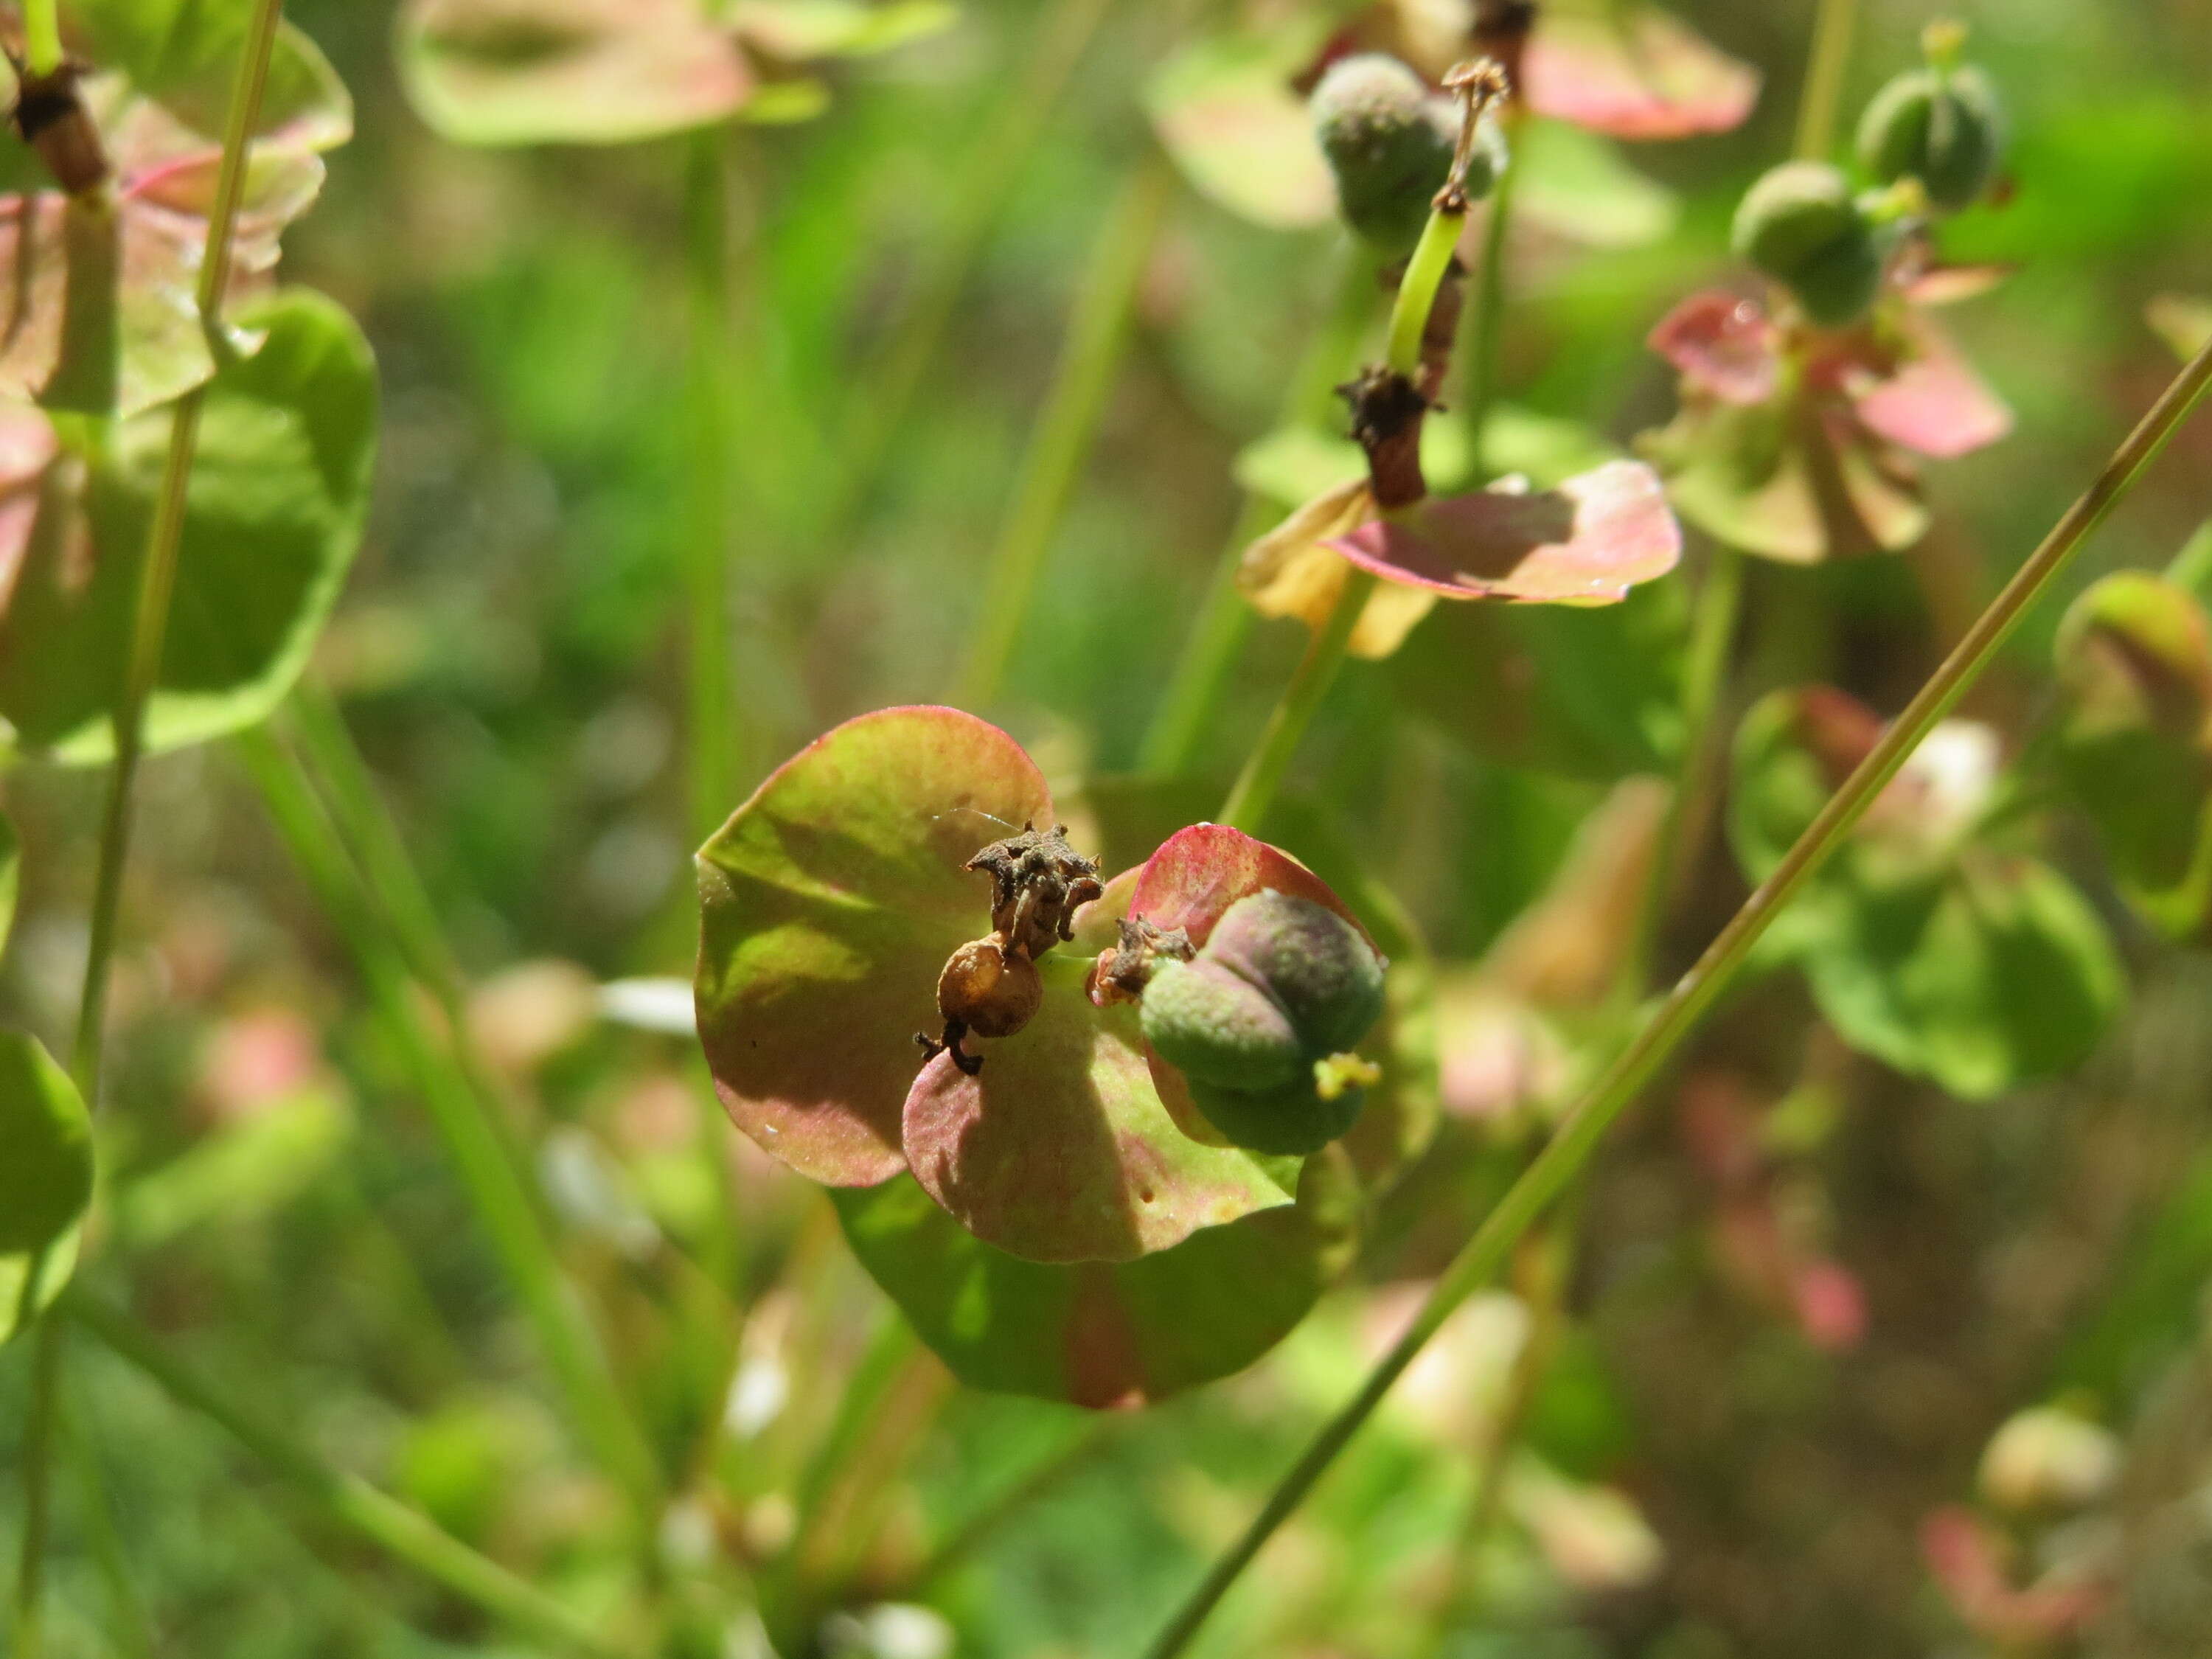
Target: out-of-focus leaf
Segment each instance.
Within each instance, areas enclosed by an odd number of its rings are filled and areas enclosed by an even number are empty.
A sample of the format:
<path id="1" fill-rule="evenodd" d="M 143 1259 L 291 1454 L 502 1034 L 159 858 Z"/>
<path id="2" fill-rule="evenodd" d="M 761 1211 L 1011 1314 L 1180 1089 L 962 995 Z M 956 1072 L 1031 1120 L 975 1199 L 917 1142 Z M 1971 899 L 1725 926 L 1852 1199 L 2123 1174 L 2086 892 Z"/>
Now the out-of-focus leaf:
<path id="1" fill-rule="evenodd" d="M 2163 295 L 2153 299 L 2148 308 L 2148 320 L 2154 330 L 2168 343 L 2179 357 L 2192 358 L 2212 337 L 2212 301 L 2179 295 Z"/>
<path id="2" fill-rule="evenodd" d="M 945 708 L 880 710 L 837 726 L 776 770 L 698 854 L 702 932 L 696 988 L 700 1031 L 722 1101 L 739 1128 L 799 1172 L 832 1185 L 873 1186 L 904 1169 L 900 1127 L 903 1103 L 921 1066 L 913 1034 L 939 1029 L 934 989 L 945 961 L 960 945 L 989 932 L 990 879 L 962 868 L 980 848 L 1030 823 L 1050 823 L 1053 805 L 1040 773 L 1012 738 L 971 715 Z"/>
<path id="3" fill-rule="evenodd" d="M 1261 226 L 1286 230 L 1308 228 L 1328 222 L 1336 209 L 1335 185 L 1304 103 L 1290 83 L 1321 43 L 1316 32 L 1302 22 L 1261 37 L 1224 36 L 1197 42 L 1174 57 L 1157 72 L 1146 91 L 1146 104 L 1161 142 L 1195 188 L 1236 214 Z"/>
<path id="4" fill-rule="evenodd" d="M 59 452 L 52 422 L 42 414 L 29 409 L 0 405 L 0 619 L 4 619 L 40 520 L 46 484 L 47 471 Z"/>
<path id="5" fill-rule="evenodd" d="M 474 144 L 621 143 L 681 131 L 727 118 L 742 108 L 754 86 L 753 76 L 731 33 L 710 22 L 696 0 L 409 0 L 401 15 L 399 47 L 403 78 L 417 112 L 441 137 Z"/>
<path id="6" fill-rule="evenodd" d="M 1973 837 L 1995 777 L 1995 745 L 1984 729 L 1957 722 L 1939 730 L 1876 802 L 1850 841 L 1814 879 L 1771 937 L 1771 957 L 1797 961 L 1824 1015 L 1852 1046 L 1966 1098 L 1983 1099 L 2064 1072 L 2087 1057 L 2118 1008 L 2124 988 L 2120 965 L 2097 914 L 2064 878 L 2038 860 L 1980 844 Z M 1731 840 L 1748 877 L 1762 879 L 1880 734 L 1879 720 L 1838 692 L 1779 691 L 1753 708 L 1738 735 L 1729 820 Z"/>
<path id="7" fill-rule="evenodd" d="M 2100 580 L 2077 600 L 2061 625 L 2057 665 L 2068 695 L 2059 753 L 2077 799 L 2099 827 L 2122 889 L 2132 903 L 2168 935 L 2183 939 L 2199 934 L 2212 910 L 2212 626 L 2195 596 L 2169 580 L 2147 573 L 2122 572 Z"/>
<path id="8" fill-rule="evenodd" d="M 1734 129 L 1747 117 L 1758 96 L 1761 77 L 1754 68 L 1719 51 L 1668 12 L 1643 4 L 1616 5 L 1609 0 L 1564 0 L 1547 7 L 1527 48 L 1523 78 L 1528 103 L 1536 112 L 1631 141 L 1673 139 Z"/>
<path id="9" fill-rule="evenodd" d="M 853 1250 L 933 1350 L 969 1386 L 1101 1408 L 1148 1404 L 1244 1368 L 1292 1331 L 1348 1259 L 1353 1238 L 1354 1190 L 1337 1157 L 1325 1155 L 1307 1160 L 1296 1202 L 1196 1232 L 1176 1248 L 1121 1264 L 1048 1265 L 1020 1260 L 971 1237 L 908 1180 L 832 1194 Z"/>
<path id="10" fill-rule="evenodd" d="M 1665 770 L 1681 744 L 1680 680 L 1688 612 L 1681 584 L 1662 581 L 1641 586 L 1621 605 L 1601 608 L 1471 605 L 1445 605 L 1392 661 L 1393 683 L 1399 699 L 1472 751 L 1510 766 L 1607 781 L 1637 772 Z"/>
<path id="11" fill-rule="evenodd" d="M 195 131 L 220 142 L 239 62 L 246 43 L 251 7 L 204 0 L 75 0 L 63 9 L 69 33 L 90 62 L 126 76 L 133 90 L 160 105 Z M 313 41 L 289 23 L 280 25 L 262 103 L 258 136 L 284 145 L 320 151 L 343 144 L 352 136 L 353 115 L 350 97 L 338 76 Z"/>
<path id="12" fill-rule="evenodd" d="M 1860 422 L 1879 437 L 1936 459 L 1956 459 L 2002 440 L 2013 430 L 2013 412 L 1944 337 L 1923 323 L 1909 329 L 1911 351 L 1903 362 L 1856 398 L 1854 407 Z"/>
<path id="13" fill-rule="evenodd" d="M 264 1218 L 283 1208 L 321 1176 L 340 1156 L 352 1131 L 351 1116 L 337 1096 L 312 1088 L 270 1103 L 210 1135 L 166 1164 L 133 1181 L 116 1195 L 115 1217 L 118 1232 L 137 1248 L 159 1247 L 193 1227 L 215 1221 L 243 1224 Z"/>
<path id="14" fill-rule="evenodd" d="M 264 717 L 290 689 L 331 608 L 362 533 L 374 447 L 378 386 L 368 345 L 343 310 L 319 295 L 292 290 L 254 308 L 240 319 L 266 337 L 256 356 L 228 363 L 210 385 L 188 497 L 167 643 L 145 727 L 149 748 L 168 749 L 237 730 Z M 93 459 L 82 501 L 48 498 L 0 629 L 0 716 L 15 725 L 21 744 L 76 764 L 101 761 L 112 750 L 108 717 L 125 659 L 141 567 L 169 441 L 169 419 L 155 414 L 122 424 Z"/>
<path id="15" fill-rule="evenodd" d="M 864 3 L 864 0 L 741 0 L 727 11 L 726 21 L 750 46 L 787 62 L 799 63 L 830 56 L 860 56 L 884 52 L 945 30 L 958 21 L 959 9 L 949 0 L 890 0 L 885 3 Z"/>
<path id="16" fill-rule="evenodd" d="M 1615 251 L 1641 247 L 1662 240 L 1672 232 L 1680 216 L 1680 202 L 1673 192 L 1631 166 L 1611 143 L 1599 134 L 1566 122 L 1537 118 L 1523 123 L 1514 137 L 1514 164 L 1521 175 L 1516 185 L 1516 205 L 1530 223 L 1587 246 Z"/>
<path id="17" fill-rule="evenodd" d="M 1676 368 L 1687 388 L 1732 404 L 1751 406 L 1766 404 L 1779 388 L 1782 365 L 1782 332 L 1759 302 L 1724 290 L 1704 290 L 1681 301 L 1653 329 L 1647 343 Z"/>
<path id="18" fill-rule="evenodd" d="M 1624 779 L 1577 830 L 1561 868 L 1538 902 L 1522 914 L 1493 945 L 1484 961 L 1486 976 L 1493 986 L 1541 1007 L 1568 1010 L 1594 1008 L 1617 990 L 1638 927 L 1672 793 L 1664 781 L 1650 775 Z"/>
<path id="19" fill-rule="evenodd" d="M 0 814 L 0 951 L 4 951 L 12 927 L 18 899 L 21 871 L 20 841 L 12 823 L 4 814 Z"/>
<path id="20" fill-rule="evenodd" d="M 1619 451 L 1599 432 L 1582 422 L 1503 404 L 1492 410 L 1484 428 L 1483 457 L 1497 475 L 1524 477 L 1537 489 L 1548 489 L 1619 458 Z M 1367 466 L 1364 453 L 1355 441 L 1309 426 L 1281 428 L 1247 446 L 1236 459 L 1236 478 L 1242 488 L 1274 501 L 1286 508 L 1365 477 Z M 1472 459 L 1464 422 L 1441 417 L 1425 422 L 1422 438 L 1423 471 L 1435 489 L 1451 482 L 1471 483 Z"/>
<path id="21" fill-rule="evenodd" d="M 58 1294 L 74 1267 L 79 1223 L 92 1196 L 94 1155 L 90 1119 L 74 1085 L 35 1039 L 19 1032 L 0 1029 L 0 1343 L 7 1340 Z"/>
<path id="22" fill-rule="evenodd" d="M 1259 538 L 1244 550 L 1238 567 L 1238 584 L 1255 610 L 1270 617 L 1295 617 L 1318 632 L 1335 610 L 1351 575 L 1351 562 L 1324 539 L 1354 529 L 1372 519 L 1376 507 L 1364 477 L 1331 488 L 1294 510 L 1279 526 Z M 1389 657 L 1437 603 L 1436 594 L 1412 584 L 1376 583 L 1352 631 L 1348 647 L 1352 655 L 1372 659 Z"/>

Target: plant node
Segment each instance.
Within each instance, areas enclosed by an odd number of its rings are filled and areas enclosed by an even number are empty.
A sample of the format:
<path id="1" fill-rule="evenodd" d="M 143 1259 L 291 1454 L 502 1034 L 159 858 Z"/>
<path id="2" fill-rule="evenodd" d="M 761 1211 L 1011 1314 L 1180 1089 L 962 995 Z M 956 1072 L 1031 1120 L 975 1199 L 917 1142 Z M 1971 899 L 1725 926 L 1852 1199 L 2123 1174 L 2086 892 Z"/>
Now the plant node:
<path id="1" fill-rule="evenodd" d="M 1435 404 L 1409 377 L 1378 365 L 1364 370 L 1357 379 L 1337 388 L 1352 409 L 1352 435 L 1366 453 L 1376 504 L 1384 511 L 1413 504 L 1424 498 L 1428 491 L 1421 468 L 1420 443 L 1423 420 Z"/>
<path id="2" fill-rule="evenodd" d="M 69 194 L 80 197 L 97 189 L 109 177 L 109 163 L 98 131 L 79 94 L 79 82 L 93 72 L 92 66 L 79 58 L 66 58 L 48 74 L 33 72 L 25 58 L 11 46 L 3 49 L 18 81 L 17 96 L 7 116 L 10 127 L 23 142 L 36 151 L 55 180 Z"/>

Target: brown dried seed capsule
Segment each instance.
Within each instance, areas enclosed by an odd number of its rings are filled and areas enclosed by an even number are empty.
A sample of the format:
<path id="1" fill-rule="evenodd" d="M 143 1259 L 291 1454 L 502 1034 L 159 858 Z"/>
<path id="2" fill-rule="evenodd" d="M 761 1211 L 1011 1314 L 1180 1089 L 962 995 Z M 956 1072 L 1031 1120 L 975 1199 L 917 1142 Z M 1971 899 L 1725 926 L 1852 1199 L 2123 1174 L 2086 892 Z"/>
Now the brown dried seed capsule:
<path id="1" fill-rule="evenodd" d="M 999 1038 L 1018 1034 L 1035 1016 L 1042 1002 L 1042 985 L 1036 968 L 1025 956 L 1007 948 L 1000 937 L 995 934 L 963 945 L 947 960 L 938 985 L 939 1011 L 949 1024 L 958 1024 L 979 1037 Z"/>

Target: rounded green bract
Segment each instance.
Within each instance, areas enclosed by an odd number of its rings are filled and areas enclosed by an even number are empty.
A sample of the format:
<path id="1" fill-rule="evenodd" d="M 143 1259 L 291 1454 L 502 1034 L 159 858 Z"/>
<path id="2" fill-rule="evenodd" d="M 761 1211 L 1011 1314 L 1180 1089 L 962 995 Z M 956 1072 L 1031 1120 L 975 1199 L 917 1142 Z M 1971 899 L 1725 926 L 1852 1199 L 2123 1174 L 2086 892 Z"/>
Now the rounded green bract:
<path id="1" fill-rule="evenodd" d="M 1331 1100 L 1320 1094 L 1310 1066 L 1302 1075 L 1275 1089 L 1258 1091 L 1239 1091 L 1192 1081 L 1191 1097 L 1211 1124 L 1235 1145 L 1262 1154 L 1302 1157 L 1315 1152 L 1350 1131 L 1365 1103 L 1363 1090 L 1349 1087 Z"/>
<path id="2" fill-rule="evenodd" d="M 1857 151 L 1862 164 L 1880 183 L 1889 184 L 1907 177 L 1919 179 L 1933 207 L 1944 211 L 1958 211 L 1984 195 L 1995 179 L 2005 145 L 2005 120 L 1996 87 L 1979 69 L 1968 67 L 1946 72 L 1930 67 L 1909 71 L 1893 79 L 1867 106 L 1857 132 Z"/>
<path id="3" fill-rule="evenodd" d="M 1449 175 L 1458 133 L 1458 114 L 1448 102 L 1433 95 L 1415 71 L 1394 58 L 1377 53 L 1349 57 L 1333 66 L 1313 91 L 1310 105 L 1318 139 L 1336 178 L 1342 215 L 1354 231 L 1388 257 L 1410 253 L 1426 222 L 1434 197 Z M 1498 158 L 1480 150 L 1467 185 L 1471 198 L 1486 191 L 1495 169 Z"/>
<path id="4" fill-rule="evenodd" d="M 1747 192 L 1735 218 L 1732 241 L 1736 253 L 1790 289 L 1815 323 L 1840 327 L 1856 319 L 1870 306 L 1880 287 L 1884 253 L 1875 228 L 1856 201 L 1842 171 L 1822 162 L 1790 162 L 1769 171 Z"/>

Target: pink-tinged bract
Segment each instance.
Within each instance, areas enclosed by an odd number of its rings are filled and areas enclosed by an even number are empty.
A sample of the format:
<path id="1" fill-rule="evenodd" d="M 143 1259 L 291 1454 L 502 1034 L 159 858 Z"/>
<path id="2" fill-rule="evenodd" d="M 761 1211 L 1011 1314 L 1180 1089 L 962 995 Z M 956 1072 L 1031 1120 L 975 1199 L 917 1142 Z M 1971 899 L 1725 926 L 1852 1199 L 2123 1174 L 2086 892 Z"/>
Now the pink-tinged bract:
<path id="1" fill-rule="evenodd" d="M 830 1185 L 874 1185 L 902 1170 L 901 1109 L 922 1060 L 912 1036 L 939 1029 L 934 988 L 945 960 L 958 945 L 988 932 L 989 880 L 961 866 L 987 843 L 1052 817 L 1044 779 L 1012 738 L 974 716 L 950 708 L 922 707 L 882 710 L 839 726 L 779 769 L 698 855 L 703 928 L 696 983 L 700 1032 L 720 1097 L 737 1125 L 794 1170 Z"/>
<path id="2" fill-rule="evenodd" d="M 1526 97 L 1534 111 L 1627 141 L 1670 140 L 1731 130 L 1744 122 L 1757 100 L 1761 78 L 1757 70 L 1717 49 L 1667 11 L 1639 4 L 1616 7 L 1572 3 L 1547 7 L 1527 48 L 1523 68 Z"/>
<path id="3" fill-rule="evenodd" d="M 1400 517 L 1370 522 L 1326 544 L 1387 580 L 1423 587 L 1452 598 L 1590 605 L 1618 603 L 1637 585 L 1671 572 L 1680 557 L 1680 533 L 1656 474 L 1641 463 L 1617 460 L 1540 494 L 1496 489 L 1425 501 Z"/>

